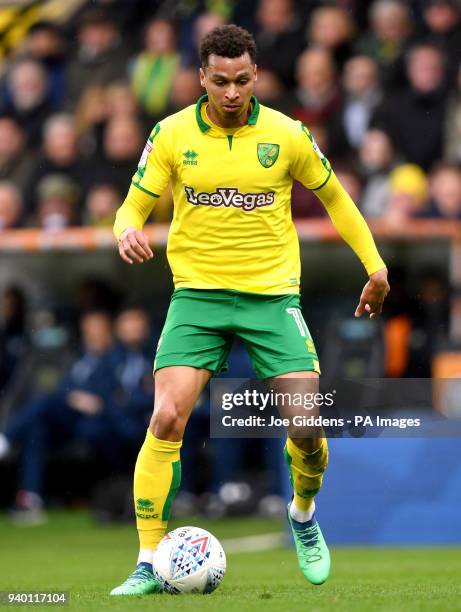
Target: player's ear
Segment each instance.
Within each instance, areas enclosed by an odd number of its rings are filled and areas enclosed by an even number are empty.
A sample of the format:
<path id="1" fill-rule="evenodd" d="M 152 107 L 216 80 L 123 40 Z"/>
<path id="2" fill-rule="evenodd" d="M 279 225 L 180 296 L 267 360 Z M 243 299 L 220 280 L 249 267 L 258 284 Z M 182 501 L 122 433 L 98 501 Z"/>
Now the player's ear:
<path id="1" fill-rule="evenodd" d="M 200 83 L 202 87 L 205 87 L 205 73 L 202 67 L 200 67 L 199 71 Z"/>
<path id="2" fill-rule="evenodd" d="M 257 66 L 258 65 L 254 64 L 253 71 L 254 77 L 254 81 L 257 81 Z"/>

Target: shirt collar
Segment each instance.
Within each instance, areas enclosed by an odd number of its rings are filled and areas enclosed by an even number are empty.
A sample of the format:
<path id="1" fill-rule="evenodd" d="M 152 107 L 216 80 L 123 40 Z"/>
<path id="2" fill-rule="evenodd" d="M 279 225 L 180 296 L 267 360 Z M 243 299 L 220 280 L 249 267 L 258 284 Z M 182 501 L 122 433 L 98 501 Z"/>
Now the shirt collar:
<path id="1" fill-rule="evenodd" d="M 204 103 L 208 101 L 208 96 L 209 95 L 205 94 L 199 98 L 196 105 L 196 119 L 199 127 L 202 132 L 205 133 L 211 128 L 211 125 L 206 122 L 202 117 L 201 108 Z M 255 96 L 251 97 L 252 110 L 249 116 L 247 121 L 247 125 L 256 125 L 258 119 L 260 108 L 259 102 Z"/>

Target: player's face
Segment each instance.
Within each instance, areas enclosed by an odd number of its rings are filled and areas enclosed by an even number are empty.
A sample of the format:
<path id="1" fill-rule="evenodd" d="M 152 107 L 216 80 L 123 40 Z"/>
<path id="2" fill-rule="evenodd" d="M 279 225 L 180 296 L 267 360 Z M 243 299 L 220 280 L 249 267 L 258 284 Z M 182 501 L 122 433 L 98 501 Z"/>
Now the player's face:
<path id="1" fill-rule="evenodd" d="M 200 83 L 207 91 L 212 113 L 210 118 L 219 120 L 225 125 L 242 125 L 246 122 L 250 101 L 253 94 L 254 86 L 257 77 L 256 72 L 256 65 L 251 62 L 250 54 L 246 53 L 239 58 L 227 58 L 212 54 L 208 57 L 208 66 L 200 70 Z"/>

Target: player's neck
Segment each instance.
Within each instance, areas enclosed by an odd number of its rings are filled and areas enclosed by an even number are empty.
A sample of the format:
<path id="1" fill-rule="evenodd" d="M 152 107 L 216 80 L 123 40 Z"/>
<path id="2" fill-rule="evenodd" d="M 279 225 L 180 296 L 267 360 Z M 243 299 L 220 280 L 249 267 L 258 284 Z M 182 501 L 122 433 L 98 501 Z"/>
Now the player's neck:
<path id="1" fill-rule="evenodd" d="M 214 108 L 211 103 L 208 103 L 206 107 L 206 112 L 209 118 L 213 123 L 219 127 L 227 129 L 236 128 L 242 127 L 247 124 L 248 118 L 251 113 L 251 104 L 249 104 L 246 112 L 237 117 L 233 117 L 228 119 L 220 116 L 219 115 Z"/>

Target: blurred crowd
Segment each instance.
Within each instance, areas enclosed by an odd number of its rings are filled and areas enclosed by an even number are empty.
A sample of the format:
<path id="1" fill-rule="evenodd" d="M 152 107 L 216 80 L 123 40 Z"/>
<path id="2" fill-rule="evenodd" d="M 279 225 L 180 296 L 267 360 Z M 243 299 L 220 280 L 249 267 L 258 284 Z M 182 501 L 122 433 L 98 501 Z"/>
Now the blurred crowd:
<path id="1" fill-rule="evenodd" d="M 77 225 L 109 227 L 130 183 L 147 135 L 158 120 L 196 101 L 202 92 L 198 80 L 198 43 L 204 33 L 228 21 L 249 28 L 258 44 L 256 95 L 262 102 L 304 122 L 366 218 L 380 218 L 401 228 L 407 218 L 461 219 L 461 2 L 454 0 L 341 0 L 337 2 L 298 0 L 98 0 L 80 2 L 80 9 L 66 24 L 36 20 L 0 62 L 0 230 L 21 227 L 36 227 L 51 231 Z M 124 304 L 104 282 L 89 280 L 78 288 L 72 316 L 31 310 L 30 297 L 17 285 L 6 288 L 0 302 L 0 473 L 13 460 L 20 469 L 11 486 L 15 492 L 14 515 L 19 520 L 40 521 L 50 489 L 49 460 L 68 462 L 59 452 L 74 449 L 72 457 L 90 451 L 88 482 L 127 471 L 123 491 L 129 496 L 132 467 L 152 410 L 152 361 L 160 326 L 141 303 Z M 448 335 L 450 290 L 447 278 L 436 269 L 422 271 L 420 279 L 409 279 L 403 269 L 391 271 L 392 290 L 381 327 L 348 316 L 326 308 L 324 295 L 319 297 L 321 329 L 315 326 L 315 303 L 310 304 L 309 320 L 326 373 L 337 377 L 431 376 L 431 359 Z M 178 501 L 188 511 L 200 493 L 199 508 L 217 516 L 228 507 L 246 503 L 249 511 L 264 499 L 263 510 L 279 510 L 285 475 L 277 440 L 251 441 L 209 440 L 208 390 L 193 415 L 185 441 L 184 481 Z M 314 195 L 298 183 L 293 187 L 293 215 L 297 218 L 325 216 L 325 211 Z M 230 357 L 230 374 L 236 378 L 254 375 L 243 347 L 237 344 Z M 96 504 L 109 517 L 124 495 L 106 483 Z M 155 208 L 153 220 L 168 221 L 171 216 L 171 196 L 167 192 Z M 74 491 L 79 473 L 72 482 L 58 484 L 59 495 Z M 246 483 L 232 482 L 239 473 L 246 475 Z M 248 487 L 248 473 L 252 468 L 257 474 Z M 108 467 L 104 475 L 93 471 L 100 465 Z M 117 511 L 122 516 L 132 504 L 128 503 Z"/>
<path id="2" fill-rule="evenodd" d="M 311 130 L 321 150 L 328 156 L 341 180 L 366 217 L 382 218 L 397 226 L 410 217 L 461 219 L 461 3 L 457 0 L 390 0 L 329 2 L 301 0 L 156 0 L 146 1 L 101 0 L 84 3 L 65 25 L 42 20 L 34 22 L 0 64 L 0 228 L 35 227 L 50 230 L 77 225 L 110 226 L 130 183 L 146 138 L 156 121 L 194 102 L 202 94 L 198 78 L 198 45 L 201 37 L 213 27 L 232 21 L 249 29 L 257 40 L 259 73 L 255 91 L 260 101 L 303 121 Z M 293 190 L 293 215 L 298 218 L 326 215 L 316 196 L 296 183 Z M 154 213 L 157 220 L 168 221 L 171 216 L 171 197 L 167 192 Z"/>

